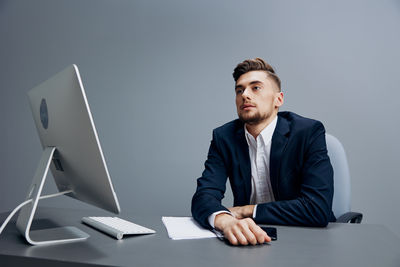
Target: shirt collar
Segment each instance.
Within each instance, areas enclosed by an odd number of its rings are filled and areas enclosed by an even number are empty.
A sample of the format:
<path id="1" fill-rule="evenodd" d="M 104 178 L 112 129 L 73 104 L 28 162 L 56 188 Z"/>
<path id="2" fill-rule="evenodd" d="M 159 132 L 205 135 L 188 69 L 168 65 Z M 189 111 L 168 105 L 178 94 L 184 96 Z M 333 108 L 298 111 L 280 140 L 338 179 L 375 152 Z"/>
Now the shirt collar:
<path id="1" fill-rule="evenodd" d="M 273 121 L 264 128 L 261 132 L 257 138 L 261 137 L 265 145 L 269 143 L 272 139 L 273 134 L 275 130 L 277 124 L 277 120 L 278 116 L 276 116 Z M 256 141 L 252 135 L 248 132 L 245 123 L 244 126 L 245 134 L 248 145 L 252 144 Z"/>

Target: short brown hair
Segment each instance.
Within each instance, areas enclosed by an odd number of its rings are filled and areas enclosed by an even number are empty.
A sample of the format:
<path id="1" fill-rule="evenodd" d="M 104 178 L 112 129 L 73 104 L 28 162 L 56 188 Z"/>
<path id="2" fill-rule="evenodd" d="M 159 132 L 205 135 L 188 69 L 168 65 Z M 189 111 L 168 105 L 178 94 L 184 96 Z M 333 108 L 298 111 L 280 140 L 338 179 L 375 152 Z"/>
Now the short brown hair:
<path id="1" fill-rule="evenodd" d="M 238 64 L 234 70 L 233 75 L 233 76 L 236 83 L 240 76 L 248 72 L 253 71 L 265 71 L 268 75 L 270 77 L 274 80 L 279 89 L 280 92 L 281 90 L 281 83 L 280 78 L 276 75 L 275 71 L 272 67 L 271 65 L 270 65 L 262 59 L 260 58 L 257 58 L 253 59 L 248 59 Z"/>

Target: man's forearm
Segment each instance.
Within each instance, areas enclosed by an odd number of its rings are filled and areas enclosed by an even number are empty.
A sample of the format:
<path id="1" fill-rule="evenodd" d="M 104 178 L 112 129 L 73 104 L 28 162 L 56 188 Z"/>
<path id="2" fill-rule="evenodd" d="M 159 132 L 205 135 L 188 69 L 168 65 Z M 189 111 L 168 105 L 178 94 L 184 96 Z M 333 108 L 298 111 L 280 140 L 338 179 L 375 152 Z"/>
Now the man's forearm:
<path id="1" fill-rule="evenodd" d="M 330 209 L 329 205 L 323 204 L 325 201 L 318 200 L 310 201 L 304 197 L 300 197 L 295 199 L 276 202 L 258 204 L 256 216 L 254 219 L 257 223 L 262 224 L 292 225 L 299 226 L 313 226 L 317 227 L 326 226 L 329 220 Z"/>

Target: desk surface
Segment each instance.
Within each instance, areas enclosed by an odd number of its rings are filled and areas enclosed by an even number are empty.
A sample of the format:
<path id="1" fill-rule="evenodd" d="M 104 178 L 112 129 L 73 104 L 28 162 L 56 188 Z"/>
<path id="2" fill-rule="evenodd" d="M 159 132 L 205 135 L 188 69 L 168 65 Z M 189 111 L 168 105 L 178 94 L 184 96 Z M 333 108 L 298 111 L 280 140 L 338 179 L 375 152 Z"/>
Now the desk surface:
<path id="1" fill-rule="evenodd" d="M 269 245 L 264 245 L 241 247 L 230 246 L 215 238 L 192 240 L 170 240 L 161 221 L 161 216 L 132 216 L 123 213 L 121 217 L 158 231 L 154 235 L 135 236 L 127 237 L 119 241 L 80 223 L 81 216 L 101 216 L 103 212 L 97 211 L 46 208 L 39 208 L 33 228 L 64 226 L 73 225 L 91 235 L 87 241 L 73 243 L 38 247 L 28 245 L 15 227 L 15 220 L 11 221 L 4 231 L 0 236 L 0 266 L 89 266 L 93 265 L 108 266 L 245 266 L 372 266 L 400 266 L 400 239 L 383 226 L 363 224 L 358 225 L 330 223 L 327 228 L 290 227 L 278 226 L 278 241 L 274 241 Z M 7 214 L 3 212 L 0 216 L 1 223 L 5 218 Z"/>

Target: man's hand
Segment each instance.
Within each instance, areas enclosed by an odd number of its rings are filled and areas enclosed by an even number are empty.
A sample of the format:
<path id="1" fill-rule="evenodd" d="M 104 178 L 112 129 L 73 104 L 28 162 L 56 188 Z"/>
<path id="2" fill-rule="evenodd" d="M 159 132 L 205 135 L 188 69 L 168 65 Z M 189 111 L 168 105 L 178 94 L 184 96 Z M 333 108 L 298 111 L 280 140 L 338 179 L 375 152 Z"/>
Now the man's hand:
<path id="1" fill-rule="evenodd" d="M 230 212 L 234 215 L 235 218 L 241 219 L 249 217 L 252 218 L 255 205 L 248 205 L 244 206 L 240 206 L 228 208 Z"/>
<path id="2" fill-rule="evenodd" d="M 271 238 L 250 218 L 238 219 L 226 213 L 221 213 L 223 214 L 218 214 L 215 218 L 215 228 L 223 232 L 226 239 L 227 238 L 232 245 L 246 245 L 250 244 L 254 245 L 272 241 Z"/>

